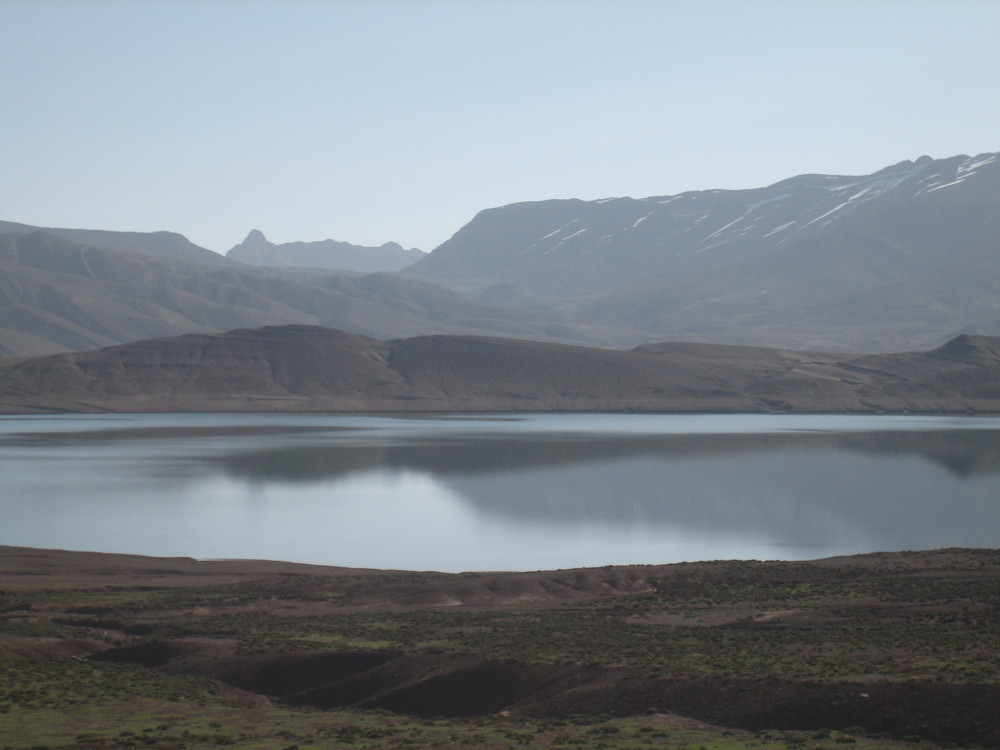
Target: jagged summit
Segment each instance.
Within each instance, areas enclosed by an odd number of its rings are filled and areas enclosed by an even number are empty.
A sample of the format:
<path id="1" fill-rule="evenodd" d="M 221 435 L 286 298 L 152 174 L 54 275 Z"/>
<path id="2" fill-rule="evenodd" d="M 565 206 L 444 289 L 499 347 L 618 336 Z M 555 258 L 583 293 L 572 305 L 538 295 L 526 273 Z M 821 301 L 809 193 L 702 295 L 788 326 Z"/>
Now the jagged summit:
<path id="1" fill-rule="evenodd" d="M 388 242 L 376 247 L 369 247 L 328 239 L 322 241 L 285 243 L 277 245 L 269 241 L 259 229 L 252 229 L 242 243 L 229 250 L 225 257 L 254 265 L 274 267 L 303 267 L 367 273 L 403 270 L 425 254 L 417 249 L 406 250 L 394 242 Z"/>
<path id="2" fill-rule="evenodd" d="M 268 241 L 263 232 L 255 228 L 251 230 L 241 244 L 242 246 L 249 247 L 273 247 L 272 243 Z"/>

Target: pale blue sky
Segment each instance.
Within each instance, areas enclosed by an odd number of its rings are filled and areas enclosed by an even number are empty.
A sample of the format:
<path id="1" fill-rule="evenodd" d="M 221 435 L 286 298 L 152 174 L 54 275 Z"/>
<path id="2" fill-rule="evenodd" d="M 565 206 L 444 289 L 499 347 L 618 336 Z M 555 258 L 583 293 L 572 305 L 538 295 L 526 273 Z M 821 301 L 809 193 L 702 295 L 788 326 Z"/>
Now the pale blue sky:
<path id="1" fill-rule="evenodd" d="M 483 209 L 529 199 L 667 195 L 695 189 L 758 187 L 801 173 L 863 174 L 925 153 L 938 158 L 1000 150 L 1000 3 L 996 0 L 576 0 L 423 1 L 211 0 L 0 0 L 0 218 L 36 225 L 141 231 L 172 230 L 222 253 L 257 227 L 275 242 L 331 238 L 366 245 L 390 241 L 431 250 Z"/>

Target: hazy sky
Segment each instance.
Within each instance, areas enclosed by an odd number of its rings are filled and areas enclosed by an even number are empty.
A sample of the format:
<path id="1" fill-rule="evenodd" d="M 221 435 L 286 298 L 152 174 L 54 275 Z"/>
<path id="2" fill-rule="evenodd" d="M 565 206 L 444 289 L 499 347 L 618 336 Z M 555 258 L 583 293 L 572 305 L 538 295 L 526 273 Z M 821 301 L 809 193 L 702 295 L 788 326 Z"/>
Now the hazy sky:
<path id="1" fill-rule="evenodd" d="M 1000 150 L 1000 2 L 996 0 L 575 0 L 406 0 L 168 0 L 0 0 L 0 218 L 44 226 L 180 232 L 199 245 L 224 252 L 256 227 L 276 242 L 331 238 L 365 245 L 393 240 L 430 251 L 483 209 L 528 199 L 669 195 L 693 189 L 757 187 L 801 173 L 863 174 L 925 153 L 938 158 Z"/>

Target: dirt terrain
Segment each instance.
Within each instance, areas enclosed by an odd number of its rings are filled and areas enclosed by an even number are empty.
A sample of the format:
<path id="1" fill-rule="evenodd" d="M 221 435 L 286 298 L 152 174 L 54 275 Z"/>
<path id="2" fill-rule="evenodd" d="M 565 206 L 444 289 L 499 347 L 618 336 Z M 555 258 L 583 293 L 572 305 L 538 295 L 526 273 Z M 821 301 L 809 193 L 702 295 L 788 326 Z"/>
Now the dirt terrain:
<path id="1" fill-rule="evenodd" d="M 268 732 L 248 718 L 263 710 L 320 722 L 320 717 L 384 717 L 386 722 L 435 722 L 461 738 L 443 746 L 466 746 L 470 723 L 491 728 L 486 746 L 505 747 L 501 734 L 532 726 L 539 747 L 557 744 L 547 732 L 568 724 L 594 747 L 642 746 L 637 720 L 699 733 L 722 747 L 822 746 L 822 740 L 888 748 L 898 741 L 1000 747 L 1000 617 L 1000 550 L 952 550 L 877 554 L 803 562 L 716 562 L 517 573 L 441 573 L 345 569 L 262 561 L 202 561 L 0 547 L 0 711 L 19 734 L 0 729 L 0 747 L 38 747 L 42 729 L 30 730 L 31 720 L 59 707 L 64 718 L 90 705 L 121 714 L 123 695 L 173 710 L 236 711 L 244 736 L 260 739 Z M 52 747 L 135 747 L 110 735 L 83 745 L 71 734 L 49 740 Z M 395 746 L 404 730 L 368 746 Z M 619 745 L 609 745 L 598 730 L 619 734 Z M 102 728 L 100 712 L 94 707 L 87 722 Z M 301 746 L 336 746 L 299 736 Z M 161 726 L 189 726 L 177 717 Z M 202 746 L 193 741 L 158 746 Z M 81 672 L 91 693 L 81 693 Z M 236 718 L 210 722 L 228 727 Z"/>

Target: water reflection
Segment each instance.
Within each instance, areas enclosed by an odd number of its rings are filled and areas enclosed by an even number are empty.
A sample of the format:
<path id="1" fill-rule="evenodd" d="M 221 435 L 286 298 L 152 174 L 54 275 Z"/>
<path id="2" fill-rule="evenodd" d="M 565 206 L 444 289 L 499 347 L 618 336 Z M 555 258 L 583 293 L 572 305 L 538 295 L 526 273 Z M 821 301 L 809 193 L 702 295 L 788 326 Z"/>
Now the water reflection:
<path id="1" fill-rule="evenodd" d="M 364 448 L 319 446 L 229 454 L 216 459 L 229 475 L 259 482 L 304 482 L 377 480 L 395 472 L 414 472 L 439 483 L 483 519 L 515 528 L 528 524 L 555 529 L 590 525 L 605 529 L 654 528 L 682 530 L 684 535 L 755 538 L 799 548 L 824 548 L 845 543 L 875 549 L 924 548 L 959 539 L 971 547 L 995 544 L 1000 500 L 996 482 L 977 485 L 971 477 L 996 475 L 1000 433 L 940 432 L 830 433 L 602 437 L 569 435 L 515 439 L 480 436 L 459 442 L 448 441 Z"/>
<path id="2" fill-rule="evenodd" d="M 950 431 L 887 431 L 875 433 L 835 433 L 813 432 L 760 434 L 626 435 L 615 436 L 567 434 L 525 435 L 513 438 L 469 435 L 460 440 L 437 440 L 385 445 L 328 445 L 259 449 L 235 452 L 206 459 L 220 465 L 229 475 L 261 481 L 309 482 L 326 480 L 377 467 L 404 468 L 431 472 L 437 475 L 484 474 L 647 457 L 674 460 L 729 456 L 750 453 L 786 453 L 790 451 L 851 451 L 878 456 L 918 456 L 935 462 L 960 478 L 982 473 L 1000 473 L 1000 431 Z"/>
<path id="3" fill-rule="evenodd" d="M 728 558 L 803 558 L 877 550 L 994 546 L 1000 535 L 1000 424 L 957 420 L 909 422 L 827 418 L 721 420 L 718 416 L 642 419 L 618 415 L 558 415 L 488 421 L 472 419 L 429 420 L 356 417 L 229 415 L 147 415 L 113 424 L 75 422 L 64 430 L 51 420 L 35 431 L 28 420 L 0 425 L 0 470 L 5 481 L 0 503 L 0 543 L 202 557 L 263 557 L 342 565 L 453 570 L 514 569 Z"/>

